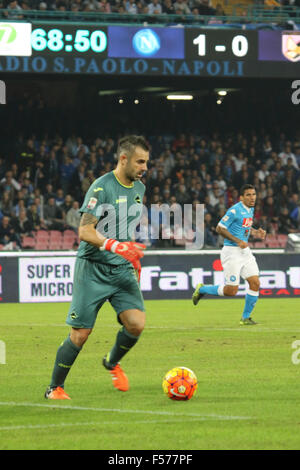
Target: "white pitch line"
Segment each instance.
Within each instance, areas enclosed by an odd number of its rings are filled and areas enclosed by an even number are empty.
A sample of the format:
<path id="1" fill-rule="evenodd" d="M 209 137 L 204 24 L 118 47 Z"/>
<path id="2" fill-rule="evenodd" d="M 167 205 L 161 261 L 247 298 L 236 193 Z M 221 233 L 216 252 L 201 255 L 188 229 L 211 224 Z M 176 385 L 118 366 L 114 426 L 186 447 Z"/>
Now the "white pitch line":
<path id="1" fill-rule="evenodd" d="M 254 327 L 248 328 L 240 326 L 240 327 L 229 328 L 219 327 L 206 327 L 199 325 L 196 327 L 201 331 L 245 331 L 250 332 L 252 331 L 256 333 L 259 332 L 281 332 L 300 333 L 300 328 L 297 329 L 293 328 L 271 328 L 258 325 Z M 20 323 L 16 324 L 10 323 L 12 324 L 2 324 L 3 327 L 62 327 L 67 329 L 68 326 L 64 324 L 45 324 L 33 323 L 29 324 L 25 323 Z M 195 326 L 191 327 L 175 326 L 149 326 L 145 329 L 155 329 L 187 331 L 195 331 Z M 107 325 L 104 325 L 104 327 L 109 328 L 118 328 L 117 324 L 111 324 Z"/>
<path id="2" fill-rule="evenodd" d="M 0 431 L 22 430 L 31 429 L 43 429 L 59 427 L 65 427 L 88 426 L 98 426 L 119 425 L 126 424 L 127 427 L 130 422 L 119 421 L 105 421 L 97 422 L 93 421 L 91 422 L 87 422 L 65 423 L 66 422 L 58 423 L 52 423 L 41 425 L 27 424 L 29 425 L 20 425 L 0 426 Z M 139 424 L 145 424 L 149 425 L 154 424 L 173 424 L 182 423 L 182 417 L 181 419 L 155 420 L 141 420 L 133 421 L 130 423 L 134 425 Z M 221 420 L 213 417 L 199 417 L 197 418 L 191 418 L 184 421 L 187 422 L 196 422 L 212 420 Z"/>
<path id="3" fill-rule="evenodd" d="M 197 418 L 203 419 L 204 418 L 208 419 L 225 420 L 246 420 L 253 419 L 253 417 L 239 416 L 227 416 L 215 414 L 210 414 L 202 413 L 204 414 L 192 413 L 183 413 L 164 411 L 142 410 L 134 410 L 112 409 L 108 408 L 86 407 L 81 406 L 59 405 L 30 403 L 4 402 L 0 402 L 0 406 L 17 406 L 32 407 L 36 407 L 65 410 L 93 411 L 98 412 L 102 412 L 130 414 L 144 414 L 162 416 L 172 416 L 179 417 L 177 416 Z"/>

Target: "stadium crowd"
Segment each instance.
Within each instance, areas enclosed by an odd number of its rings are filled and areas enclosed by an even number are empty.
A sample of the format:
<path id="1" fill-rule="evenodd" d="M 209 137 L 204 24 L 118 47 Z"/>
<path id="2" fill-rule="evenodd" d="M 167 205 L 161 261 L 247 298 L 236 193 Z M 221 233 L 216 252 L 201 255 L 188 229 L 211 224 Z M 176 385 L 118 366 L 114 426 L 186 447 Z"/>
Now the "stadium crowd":
<path id="1" fill-rule="evenodd" d="M 6 8 L 13 11 L 7 15 L 11 18 L 17 14 L 15 10 L 18 10 L 18 15 L 22 16 L 22 10 L 59 11 L 110 13 L 127 14 L 140 14 L 149 15 L 162 14 L 185 15 L 193 14 L 202 15 L 215 15 L 224 16 L 225 14 L 220 3 L 215 9 L 211 6 L 209 0 L 98 0 L 27 0 L 15 0 L 7 2 L 0 0 L 0 8 Z"/>
<path id="2" fill-rule="evenodd" d="M 213 6 L 211 0 L 0 0 L 0 9 L 7 9 L 5 16 L 11 19 L 18 18 L 22 18 L 22 11 L 30 10 L 68 12 L 94 12 L 106 14 L 108 13 L 129 14 L 135 15 L 139 14 L 144 15 L 161 15 L 166 14 L 195 17 L 201 23 L 201 16 L 212 16 L 225 17 L 226 13 L 222 5 L 222 1 L 218 2 Z M 300 5 L 300 0 L 284 0 L 272 1 L 265 0 L 265 2 L 258 2 L 259 6 L 264 3 L 267 9 L 280 7 L 291 6 L 296 10 Z M 222 20 L 213 19 L 210 21 L 222 23 Z M 241 15 L 246 17 L 246 9 L 243 10 Z M 293 16 L 293 12 L 291 12 L 291 17 Z"/>
<path id="3" fill-rule="evenodd" d="M 185 204 L 205 204 L 205 247 L 219 247 L 222 243 L 215 231 L 216 224 L 228 208 L 239 200 L 239 188 L 246 183 L 254 184 L 257 192 L 254 226 L 261 226 L 268 231 L 268 236 L 276 238 L 270 246 L 278 246 L 279 233 L 285 239 L 288 233 L 300 232 L 300 138 L 290 141 L 283 132 L 272 141 L 269 135 L 261 137 L 254 132 L 251 136 L 241 133 L 222 137 L 218 134 L 208 135 L 184 134 L 147 136 L 151 149 L 151 161 L 147 172 L 142 179 L 146 186 L 144 205 L 149 208 L 149 223 L 151 219 L 150 205 L 154 209 L 166 203 L 174 210 Z M 53 139 L 46 138 L 39 140 L 33 137 L 23 140 L 20 136 L 15 147 L 14 159 L 2 154 L 0 160 L 0 249 L 43 248 L 42 242 L 37 244 L 36 233 L 51 248 L 74 248 L 78 242 L 77 231 L 80 220 L 79 210 L 86 192 L 93 180 L 114 168 L 117 138 L 110 136 L 100 136 L 88 141 L 78 135 L 71 135 L 65 139 L 58 135 Z M 181 244 L 177 237 L 163 240 L 150 239 L 147 244 L 152 247 L 173 247 Z M 57 236 L 50 238 L 51 232 Z"/>

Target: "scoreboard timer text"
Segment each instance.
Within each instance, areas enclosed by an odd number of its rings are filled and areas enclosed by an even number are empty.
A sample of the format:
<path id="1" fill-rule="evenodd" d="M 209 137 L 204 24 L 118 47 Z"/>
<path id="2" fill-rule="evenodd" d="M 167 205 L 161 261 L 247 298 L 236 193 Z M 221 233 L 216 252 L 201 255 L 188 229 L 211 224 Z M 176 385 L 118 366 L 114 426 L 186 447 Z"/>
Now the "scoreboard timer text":
<path id="1" fill-rule="evenodd" d="M 30 24 L 30 28 L 20 30 L 24 40 L 18 43 L 18 28 L 16 23 L 1 23 L 0 28 L 0 71 L 4 72 L 121 75 L 196 76 L 247 77 L 275 77 L 298 78 L 300 33 L 295 31 L 274 31 L 230 29 L 214 29 L 177 27 L 105 26 L 78 23 L 42 24 Z M 25 41 L 25 30 L 29 40 Z M 24 43 L 28 45 L 24 53 Z M 13 49 L 14 40 L 17 48 Z"/>

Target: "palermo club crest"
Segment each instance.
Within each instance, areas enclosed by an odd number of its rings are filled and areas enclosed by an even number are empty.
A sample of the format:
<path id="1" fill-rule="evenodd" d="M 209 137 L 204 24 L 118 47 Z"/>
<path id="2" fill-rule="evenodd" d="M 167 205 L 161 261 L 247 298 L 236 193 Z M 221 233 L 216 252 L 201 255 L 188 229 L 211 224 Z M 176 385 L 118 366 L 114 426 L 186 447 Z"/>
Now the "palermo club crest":
<path id="1" fill-rule="evenodd" d="M 285 57 L 289 60 L 293 62 L 295 62 L 300 61 L 300 32 L 296 32 L 294 31 L 292 32 L 283 32 L 282 35 L 282 52 Z"/>

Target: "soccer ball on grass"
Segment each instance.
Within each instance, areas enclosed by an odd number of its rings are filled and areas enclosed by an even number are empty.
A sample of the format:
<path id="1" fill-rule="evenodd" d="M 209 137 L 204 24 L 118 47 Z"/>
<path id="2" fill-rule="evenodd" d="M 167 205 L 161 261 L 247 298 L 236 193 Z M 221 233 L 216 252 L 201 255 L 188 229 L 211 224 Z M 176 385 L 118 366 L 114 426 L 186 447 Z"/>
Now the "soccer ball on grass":
<path id="1" fill-rule="evenodd" d="M 175 367 L 168 372 L 165 376 L 163 380 L 162 386 L 165 393 L 168 397 L 174 400 L 180 401 L 187 400 L 191 399 L 197 389 L 198 385 L 197 378 L 193 371 L 185 367 Z"/>

